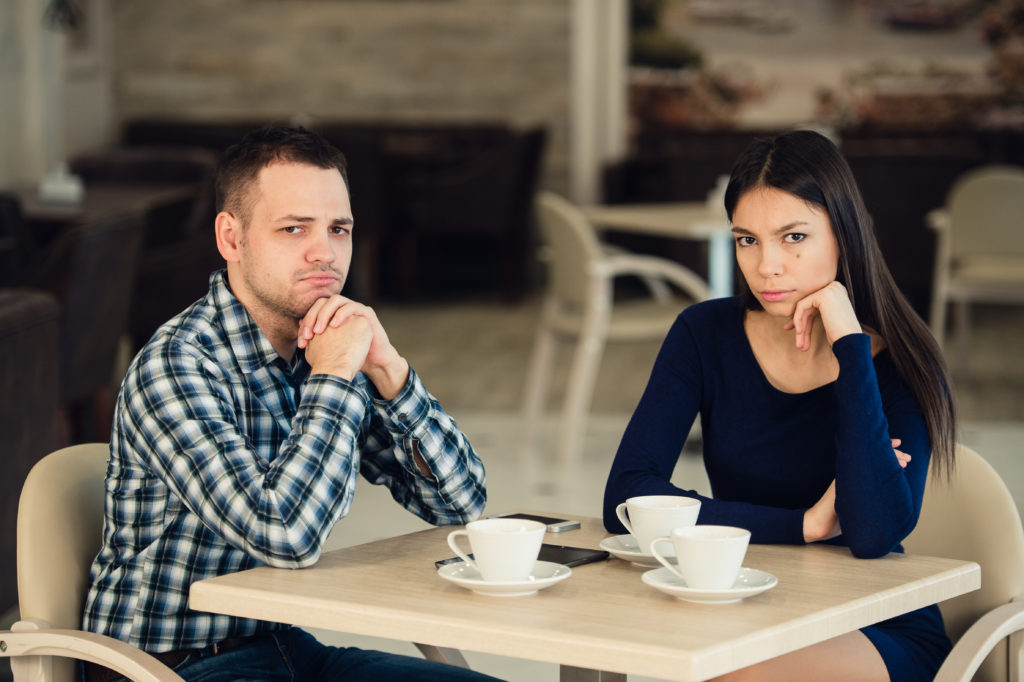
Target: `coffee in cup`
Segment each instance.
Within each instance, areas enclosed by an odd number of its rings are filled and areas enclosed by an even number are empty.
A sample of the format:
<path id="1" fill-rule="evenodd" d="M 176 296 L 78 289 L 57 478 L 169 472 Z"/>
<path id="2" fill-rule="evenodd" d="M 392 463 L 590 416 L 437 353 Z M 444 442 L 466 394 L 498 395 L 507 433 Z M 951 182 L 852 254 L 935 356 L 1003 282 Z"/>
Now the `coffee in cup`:
<path id="1" fill-rule="evenodd" d="M 651 495 L 631 497 L 616 507 L 616 514 L 622 523 L 636 540 L 641 551 L 646 551 L 654 538 L 666 536 L 675 528 L 693 526 L 696 522 L 700 508 L 700 501 L 694 498 L 675 495 Z"/>
<path id="2" fill-rule="evenodd" d="M 547 527 L 540 522 L 522 519 L 491 518 L 472 521 L 466 527 L 449 533 L 447 540 L 453 551 L 464 561 L 478 571 L 484 580 L 492 582 L 515 582 L 528 580 L 536 562 Z M 456 541 L 463 535 L 468 536 L 472 557 L 462 550 Z"/>
<path id="3" fill-rule="evenodd" d="M 687 587 L 698 589 L 728 589 L 734 585 L 739 573 L 751 535 L 749 530 L 737 527 L 713 525 L 698 525 L 673 529 L 667 536 L 656 538 L 649 545 L 650 552 L 659 562 L 686 582 Z M 664 542 L 673 544 L 677 566 L 663 554 Z"/>

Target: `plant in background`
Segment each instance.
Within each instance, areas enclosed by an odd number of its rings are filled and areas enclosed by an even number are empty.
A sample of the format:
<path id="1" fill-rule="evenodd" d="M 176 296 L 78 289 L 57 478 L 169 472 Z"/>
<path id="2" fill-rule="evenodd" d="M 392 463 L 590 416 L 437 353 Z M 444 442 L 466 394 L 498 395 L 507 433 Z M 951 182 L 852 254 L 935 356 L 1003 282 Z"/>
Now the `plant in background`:
<path id="1" fill-rule="evenodd" d="M 630 50 L 630 109 L 635 124 L 639 127 L 665 128 L 684 127 L 699 129 L 725 128 L 734 125 L 738 112 L 746 103 L 763 95 L 764 89 L 749 72 L 735 69 L 707 69 L 702 52 L 682 37 L 663 27 L 663 14 L 675 0 L 632 0 L 630 4 L 631 45 Z"/>
<path id="2" fill-rule="evenodd" d="M 72 31 L 78 28 L 82 22 L 84 17 L 83 11 L 76 0 L 50 0 L 44 11 L 44 21 L 46 25 L 56 30 L 67 30 Z"/>
<path id="3" fill-rule="evenodd" d="M 982 37 L 993 49 L 993 57 L 989 65 L 989 73 L 1004 89 L 1003 104 L 1013 106 L 1024 105 L 1024 0 L 998 0 L 989 5 L 982 13 L 980 23 Z"/>
<path id="4" fill-rule="evenodd" d="M 630 65 L 666 69 L 699 68 L 703 63 L 703 56 L 694 46 L 664 29 L 661 22 L 662 14 L 667 4 L 666 0 L 630 0 Z"/>
<path id="5" fill-rule="evenodd" d="M 645 29 L 632 32 L 630 39 L 630 65 L 669 69 L 698 68 L 704 64 L 701 52 L 688 43 L 659 29 Z"/>

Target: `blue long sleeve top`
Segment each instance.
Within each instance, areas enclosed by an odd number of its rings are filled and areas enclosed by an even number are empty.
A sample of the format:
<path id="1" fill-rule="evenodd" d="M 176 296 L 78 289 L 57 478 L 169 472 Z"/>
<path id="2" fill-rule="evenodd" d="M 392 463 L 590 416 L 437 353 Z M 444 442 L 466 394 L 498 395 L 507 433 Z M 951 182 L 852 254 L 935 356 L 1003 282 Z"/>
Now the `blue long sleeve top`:
<path id="1" fill-rule="evenodd" d="M 785 393 L 771 385 L 756 360 L 743 327 L 744 312 L 739 297 L 705 302 L 688 308 L 676 320 L 661 349 L 645 391 L 621 441 L 608 478 L 604 501 L 604 522 L 610 532 L 625 533 L 615 514 L 615 505 L 632 496 L 654 494 L 680 494 L 702 499 L 698 523 L 740 526 L 752 531 L 752 542 L 803 544 L 803 513 L 819 499 L 834 478 L 836 482 L 836 506 L 842 534 L 831 542 L 847 545 L 856 557 L 872 558 L 900 549 L 900 542 L 912 530 L 919 515 L 931 451 L 925 423 L 915 397 L 899 375 L 886 349 L 872 357 L 870 339 L 865 333 L 840 337 L 832 346 L 840 367 L 837 381 L 800 394 Z M 689 430 L 698 411 L 701 419 L 704 458 L 713 497 L 674 486 L 669 480 Z M 890 438 L 901 438 L 900 449 L 913 457 L 905 469 L 899 466 Z"/>
<path id="2" fill-rule="evenodd" d="M 885 349 L 873 357 L 869 336 L 857 333 L 837 339 L 832 348 L 840 366 L 838 380 L 804 393 L 786 393 L 771 385 L 754 356 L 743 326 L 744 310 L 739 297 L 694 304 L 678 317 L 659 352 L 648 385 L 626 429 L 609 474 L 604 497 L 604 524 L 610 532 L 625 533 L 614 507 L 631 496 L 674 493 L 698 498 L 702 503 L 697 523 L 733 525 L 752 530 L 751 542 L 803 544 L 803 515 L 836 480 L 836 509 L 843 534 L 828 542 L 848 546 L 856 557 L 871 558 L 902 550 L 900 543 L 915 526 L 921 506 L 931 446 L 920 407 Z M 933 605 L 860 629 L 881 654 L 891 679 L 909 682 L 931 680 L 951 648 L 938 608 Z M 701 418 L 704 460 L 711 488 L 711 498 L 675 486 L 669 481 L 697 412 Z M 901 439 L 899 449 L 913 457 L 906 468 L 899 467 L 890 438 Z"/>

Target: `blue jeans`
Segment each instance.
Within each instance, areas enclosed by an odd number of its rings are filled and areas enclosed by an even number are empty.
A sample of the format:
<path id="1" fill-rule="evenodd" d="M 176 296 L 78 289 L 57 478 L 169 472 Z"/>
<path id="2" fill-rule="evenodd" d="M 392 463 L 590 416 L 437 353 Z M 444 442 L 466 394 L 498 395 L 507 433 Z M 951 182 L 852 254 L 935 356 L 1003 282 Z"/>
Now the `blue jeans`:
<path id="1" fill-rule="evenodd" d="M 470 670 L 409 656 L 324 645 L 307 632 L 295 627 L 256 637 L 252 643 L 226 653 L 188 657 L 174 669 L 186 682 L 224 682 L 247 681 L 302 682 L 318 680 L 328 681 L 377 682 L 385 681 L 432 682 L 446 680 L 483 682 L 497 679 Z"/>

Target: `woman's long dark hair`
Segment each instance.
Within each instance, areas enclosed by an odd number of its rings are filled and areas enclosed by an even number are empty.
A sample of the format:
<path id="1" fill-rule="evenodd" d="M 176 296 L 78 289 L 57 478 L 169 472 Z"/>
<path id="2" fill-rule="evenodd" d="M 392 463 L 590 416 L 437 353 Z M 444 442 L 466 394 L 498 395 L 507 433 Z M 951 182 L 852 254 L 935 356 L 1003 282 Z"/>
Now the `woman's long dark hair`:
<path id="1" fill-rule="evenodd" d="M 927 327 L 898 289 L 885 263 L 875 237 L 873 225 L 849 166 L 836 147 L 825 137 L 813 131 L 800 130 L 753 142 L 741 155 L 733 168 L 725 196 L 725 206 L 730 222 L 738 200 L 750 190 L 763 187 L 774 188 L 796 196 L 825 211 L 829 217 L 839 250 L 837 280 L 845 286 L 860 323 L 878 333 L 886 343 L 897 370 L 915 395 L 923 413 L 930 439 L 936 471 L 946 475 L 952 470 L 956 439 L 956 410 L 949 371 L 938 345 Z M 744 297 L 748 309 L 761 309 L 760 304 L 746 286 Z"/>

